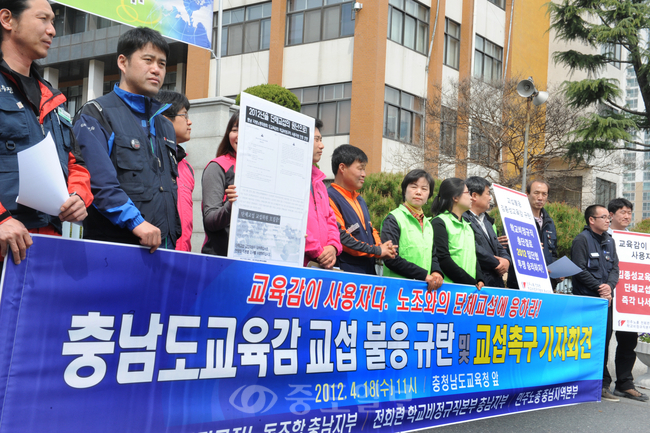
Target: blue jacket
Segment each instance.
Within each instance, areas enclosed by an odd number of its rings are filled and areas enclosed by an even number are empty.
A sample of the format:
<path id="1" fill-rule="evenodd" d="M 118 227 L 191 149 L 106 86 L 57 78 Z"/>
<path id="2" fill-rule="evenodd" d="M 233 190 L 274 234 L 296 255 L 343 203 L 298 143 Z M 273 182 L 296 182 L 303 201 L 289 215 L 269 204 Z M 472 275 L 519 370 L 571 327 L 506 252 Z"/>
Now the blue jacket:
<path id="1" fill-rule="evenodd" d="M 91 175 L 91 186 L 96 199 L 84 223 L 84 238 L 139 245 L 139 239 L 132 233 L 133 229 L 145 220 L 160 229 L 164 247 L 173 248 L 181 233 L 180 219 L 177 208 L 177 170 L 175 133 L 172 124 L 160 114 L 169 106 L 163 105 L 153 99 L 124 91 L 116 85 L 112 92 L 97 99 L 101 112 L 92 104 L 86 104 L 82 109 L 80 117 L 75 121 L 74 130 Z M 112 131 L 107 131 L 103 124 L 107 123 Z M 165 239 L 171 243 L 165 246 Z"/>
<path id="2" fill-rule="evenodd" d="M 41 101 L 34 101 L 40 117 L 36 115 L 28 99 L 18 82 L 17 78 L 3 61 L 0 67 L 0 202 L 11 215 L 24 224 L 28 230 L 52 225 L 60 232 L 62 223 L 57 216 L 51 216 L 16 203 L 19 187 L 19 173 L 17 153 L 39 143 L 50 133 L 56 145 L 60 165 L 67 182 L 68 179 L 68 164 L 70 159 L 75 163 L 82 164 L 81 154 L 74 144 L 70 115 L 64 110 L 65 96 L 58 90 L 53 88 L 39 76 L 33 67 L 30 74 L 38 80 L 41 91 Z M 78 191 L 83 200 L 88 200 L 89 195 Z M 73 150 L 78 160 L 74 161 Z"/>

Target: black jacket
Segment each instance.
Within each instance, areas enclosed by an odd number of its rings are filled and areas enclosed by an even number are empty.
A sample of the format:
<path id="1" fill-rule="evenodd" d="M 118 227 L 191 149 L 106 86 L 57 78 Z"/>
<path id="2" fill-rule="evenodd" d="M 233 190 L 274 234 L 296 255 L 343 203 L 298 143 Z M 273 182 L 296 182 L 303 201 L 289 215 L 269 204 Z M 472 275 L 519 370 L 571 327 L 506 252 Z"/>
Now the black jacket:
<path id="1" fill-rule="evenodd" d="M 481 228 L 479 219 L 470 211 L 466 211 L 462 217 L 469 222 L 475 234 L 477 259 L 484 277 L 484 282 L 486 286 L 504 288 L 503 279 L 495 269 L 500 264 L 495 256 L 502 257 L 512 263 L 512 259 L 506 250 L 498 241 L 493 226 L 494 221 L 490 216 L 486 214 L 483 223 L 486 229 L 485 231 Z M 488 237 L 484 232 L 487 231 Z"/>
<path id="2" fill-rule="evenodd" d="M 585 227 L 583 231 L 574 238 L 571 249 L 571 260 L 583 270 L 572 278 L 574 295 L 599 297 L 598 289 L 600 285 L 606 283 L 614 290 L 618 282 L 619 276 L 619 262 L 614 241 L 609 233 L 605 232 L 601 235 L 594 233 L 589 227 Z"/>

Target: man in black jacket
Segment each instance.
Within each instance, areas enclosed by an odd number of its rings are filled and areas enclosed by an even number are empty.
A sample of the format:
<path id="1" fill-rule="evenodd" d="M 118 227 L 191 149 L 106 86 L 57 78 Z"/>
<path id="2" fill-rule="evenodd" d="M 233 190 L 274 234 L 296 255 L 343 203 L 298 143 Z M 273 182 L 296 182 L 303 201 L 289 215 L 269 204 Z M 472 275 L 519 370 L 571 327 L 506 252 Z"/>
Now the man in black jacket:
<path id="1" fill-rule="evenodd" d="M 610 392 L 611 378 L 607 366 L 609 344 L 612 332 L 612 310 L 611 303 L 613 291 L 619 280 L 619 265 L 614 241 L 607 231 L 610 224 L 610 216 L 608 210 L 603 205 L 590 205 L 585 211 L 585 217 L 586 225 L 583 231 L 574 238 L 571 249 L 571 259 L 582 271 L 573 277 L 573 294 L 580 296 L 600 297 L 609 301 L 609 305 L 607 317 L 604 364 L 602 387 L 602 399 L 613 401 L 620 400 Z"/>
<path id="2" fill-rule="evenodd" d="M 491 201 L 490 182 L 481 177 L 474 176 L 468 178 L 465 183 L 471 196 L 471 205 L 470 210 L 466 211 L 463 216 L 470 224 L 475 233 L 477 259 L 483 273 L 486 286 L 504 288 L 503 276 L 508 270 L 511 261 L 511 257 L 499 242 L 493 225 L 494 221 L 487 213 Z"/>

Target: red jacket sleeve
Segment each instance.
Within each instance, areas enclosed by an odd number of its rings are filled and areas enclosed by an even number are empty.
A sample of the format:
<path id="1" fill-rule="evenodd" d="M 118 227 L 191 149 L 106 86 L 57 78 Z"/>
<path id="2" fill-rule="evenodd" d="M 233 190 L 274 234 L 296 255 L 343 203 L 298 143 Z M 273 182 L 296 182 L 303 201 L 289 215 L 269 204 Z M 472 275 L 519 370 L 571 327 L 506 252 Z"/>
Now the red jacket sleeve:
<path id="1" fill-rule="evenodd" d="M 84 202 L 86 207 L 89 207 L 92 203 L 94 198 L 90 187 L 90 175 L 87 169 L 83 166 L 77 163 L 75 156 L 71 153 L 69 153 L 68 160 L 68 192 L 71 194 L 76 192 Z"/>

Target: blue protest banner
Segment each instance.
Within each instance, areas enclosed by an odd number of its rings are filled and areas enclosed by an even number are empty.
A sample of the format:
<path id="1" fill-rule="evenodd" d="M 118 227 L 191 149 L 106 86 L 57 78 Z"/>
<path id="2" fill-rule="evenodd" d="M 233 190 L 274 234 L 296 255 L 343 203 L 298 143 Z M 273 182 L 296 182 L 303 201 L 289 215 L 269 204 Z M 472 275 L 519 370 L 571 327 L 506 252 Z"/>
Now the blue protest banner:
<path id="1" fill-rule="evenodd" d="M 600 400 L 607 302 L 600 299 L 472 287 L 447 284 L 430 294 L 422 282 L 262 264 L 201 255 L 159 250 L 154 254 L 137 247 L 37 236 L 22 264 L 6 263 L 0 308 L 0 432 L 118 432 L 336 433 L 405 431 L 509 413 Z"/>

